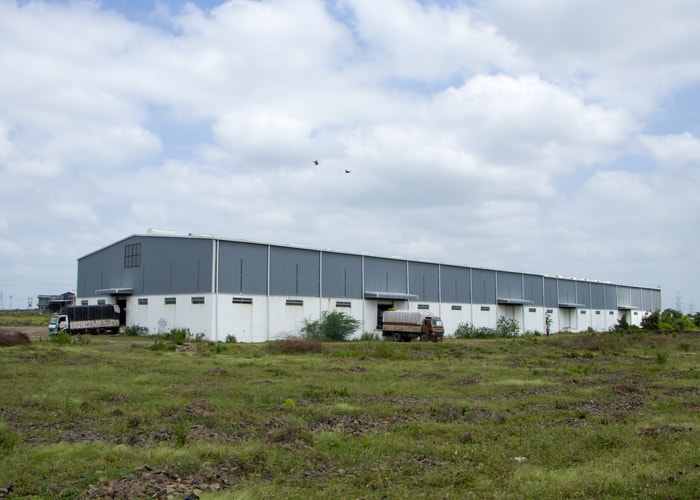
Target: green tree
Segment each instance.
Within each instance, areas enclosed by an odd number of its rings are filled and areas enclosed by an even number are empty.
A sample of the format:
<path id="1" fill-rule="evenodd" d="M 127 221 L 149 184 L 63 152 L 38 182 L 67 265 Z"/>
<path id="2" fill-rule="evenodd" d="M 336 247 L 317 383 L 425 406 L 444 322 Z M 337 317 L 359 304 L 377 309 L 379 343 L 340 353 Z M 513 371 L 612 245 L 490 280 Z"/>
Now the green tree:
<path id="1" fill-rule="evenodd" d="M 692 318 L 683 314 L 683 313 L 677 310 L 668 308 L 661 312 L 659 322 L 659 330 L 664 331 L 691 331 L 696 329 L 695 324 Z"/>
<path id="2" fill-rule="evenodd" d="M 656 310 L 642 319 L 641 324 L 642 329 L 655 331 L 659 331 L 660 314 L 660 310 Z"/>
<path id="3" fill-rule="evenodd" d="M 347 340 L 359 327 L 361 322 L 345 313 L 337 311 L 324 311 L 319 320 L 304 320 L 304 325 L 301 330 L 304 337 L 312 339 L 324 340 L 343 341 Z"/>
<path id="4" fill-rule="evenodd" d="M 519 323 L 516 319 L 512 318 L 507 318 L 504 316 L 500 316 L 497 320 L 497 325 L 496 329 L 499 337 L 514 337 L 519 335 L 520 331 L 520 327 Z"/>

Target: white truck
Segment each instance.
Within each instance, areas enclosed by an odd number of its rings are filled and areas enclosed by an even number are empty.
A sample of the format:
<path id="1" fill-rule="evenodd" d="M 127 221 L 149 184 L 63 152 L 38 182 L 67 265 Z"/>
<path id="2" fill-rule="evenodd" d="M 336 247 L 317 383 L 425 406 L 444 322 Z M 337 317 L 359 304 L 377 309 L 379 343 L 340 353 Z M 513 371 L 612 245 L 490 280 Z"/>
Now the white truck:
<path id="1" fill-rule="evenodd" d="M 442 342 L 444 334 L 444 329 L 442 321 L 438 316 L 428 311 L 385 311 L 383 315 L 382 336 L 390 338 L 395 341 L 401 341 L 408 342 L 415 338 L 419 338 L 423 342 Z"/>
<path id="2" fill-rule="evenodd" d="M 88 305 L 86 306 L 70 306 L 64 307 L 57 313 L 51 317 L 48 327 L 49 335 L 53 335 L 62 332 L 66 332 L 70 334 L 84 333 L 93 334 L 97 334 L 105 332 L 116 333 L 119 331 L 120 323 L 120 310 L 118 305 Z"/>

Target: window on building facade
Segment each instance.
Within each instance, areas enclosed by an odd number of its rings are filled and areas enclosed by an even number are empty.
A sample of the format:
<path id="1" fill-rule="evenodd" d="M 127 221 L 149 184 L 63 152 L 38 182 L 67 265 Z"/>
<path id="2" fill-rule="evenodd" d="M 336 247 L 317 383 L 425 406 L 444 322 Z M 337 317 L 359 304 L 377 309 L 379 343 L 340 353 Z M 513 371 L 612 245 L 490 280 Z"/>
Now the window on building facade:
<path id="1" fill-rule="evenodd" d="M 460 305 L 452 305 L 451 308 L 451 310 L 462 310 L 462 306 Z"/>
<path id="2" fill-rule="evenodd" d="M 137 243 L 133 244 L 125 245 L 124 262 L 124 267 L 127 268 L 139 267 L 141 263 L 140 261 L 141 253 L 141 243 Z"/>
<path id="3" fill-rule="evenodd" d="M 301 299 L 287 299 L 286 301 L 286 305 L 295 306 L 303 306 L 303 300 Z"/>
<path id="4" fill-rule="evenodd" d="M 192 297 L 191 299 L 191 303 L 194 304 L 204 304 L 205 302 L 205 300 L 203 296 L 198 296 L 196 297 Z"/>
<path id="5" fill-rule="evenodd" d="M 418 304 L 417 308 L 420 310 L 425 310 L 429 309 L 429 305 L 427 304 Z"/>
<path id="6" fill-rule="evenodd" d="M 148 298 L 138 298 L 138 304 L 141 305 L 148 305 Z"/>
<path id="7" fill-rule="evenodd" d="M 237 304 L 252 304 L 253 300 L 249 297 L 233 297 L 232 299 L 232 303 Z"/>
<path id="8" fill-rule="evenodd" d="M 172 305 L 176 304 L 176 297 L 165 297 L 164 302 L 167 305 Z"/>
<path id="9" fill-rule="evenodd" d="M 347 301 L 336 301 L 336 307 L 341 308 L 350 308 L 351 306 L 351 302 Z"/>
<path id="10" fill-rule="evenodd" d="M 480 310 L 483 311 L 490 311 L 490 306 L 481 306 Z"/>

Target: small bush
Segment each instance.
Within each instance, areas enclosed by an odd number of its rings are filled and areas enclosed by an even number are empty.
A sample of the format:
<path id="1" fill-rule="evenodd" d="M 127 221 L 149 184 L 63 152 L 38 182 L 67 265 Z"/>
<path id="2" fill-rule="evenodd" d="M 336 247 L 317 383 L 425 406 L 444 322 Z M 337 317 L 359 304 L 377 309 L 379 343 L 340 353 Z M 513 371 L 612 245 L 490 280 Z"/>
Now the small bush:
<path id="1" fill-rule="evenodd" d="M 138 325 L 131 325 L 125 327 L 122 332 L 122 336 L 144 336 L 149 334 L 149 328 Z"/>
<path id="2" fill-rule="evenodd" d="M 661 365 L 665 365 L 667 362 L 669 357 L 669 353 L 665 351 L 661 351 L 656 354 L 656 360 L 657 364 Z"/>
<path id="3" fill-rule="evenodd" d="M 7 451 L 11 451 L 16 445 L 19 441 L 19 434 L 16 433 L 10 430 L 8 426 L 4 422 L 0 422 L 0 448 Z"/>
<path id="4" fill-rule="evenodd" d="M 323 347 L 322 342 L 318 339 L 313 339 L 295 336 L 289 336 L 282 339 L 271 342 L 269 346 L 271 351 L 276 353 L 285 354 L 319 353 L 323 351 Z"/>
<path id="5" fill-rule="evenodd" d="M 519 335 L 520 331 L 520 326 L 518 321 L 512 318 L 507 318 L 504 316 L 500 316 L 497 321 L 497 326 L 496 330 L 499 337 L 515 337 Z"/>
<path id="6" fill-rule="evenodd" d="M 177 345 L 181 345 L 188 341 L 192 338 L 189 328 L 178 328 L 172 330 L 165 336 L 168 340 Z"/>
<path id="7" fill-rule="evenodd" d="M 230 334 L 226 336 L 225 342 L 228 343 L 237 343 L 237 340 L 235 336 L 236 335 Z"/>
<path id="8" fill-rule="evenodd" d="M 68 345 L 71 343 L 70 334 L 67 332 L 60 332 L 56 334 L 49 336 L 49 341 L 50 341 L 57 344 L 64 345 Z"/>
<path id="9" fill-rule="evenodd" d="M 321 319 L 317 320 L 304 320 L 304 325 L 301 331 L 303 336 L 310 339 L 328 340 L 335 341 L 345 341 L 355 332 L 360 325 L 360 321 L 352 317 L 345 313 L 337 311 L 323 311 Z"/>
<path id="10" fill-rule="evenodd" d="M 481 338 L 494 338 L 498 336 L 497 331 L 490 328 L 484 327 L 476 327 L 472 324 L 460 323 L 454 333 L 454 337 L 458 339 Z"/>

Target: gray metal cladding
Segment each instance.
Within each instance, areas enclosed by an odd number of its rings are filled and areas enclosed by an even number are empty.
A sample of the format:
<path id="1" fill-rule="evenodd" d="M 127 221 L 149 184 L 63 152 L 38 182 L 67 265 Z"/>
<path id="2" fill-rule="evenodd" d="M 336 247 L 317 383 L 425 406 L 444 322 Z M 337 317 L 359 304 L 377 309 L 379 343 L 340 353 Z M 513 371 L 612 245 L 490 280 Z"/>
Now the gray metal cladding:
<path id="1" fill-rule="evenodd" d="M 322 252 L 322 294 L 324 297 L 345 298 L 363 298 L 362 281 L 362 257 L 357 255 Z"/>
<path id="2" fill-rule="evenodd" d="M 497 278 L 497 299 L 508 299 L 523 300 L 523 277 L 521 273 L 517 273 L 497 271 L 496 280 Z"/>
<path id="3" fill-rule="evenodd" d="M 558 298 L 558 281 L 556 278 L 544 277 L 544 285 L 545 307 L 548 308 L 557 308 L 559 303 Z"/>
<path id="4" fill-rule="evenodd" d="M 78 297 L 89 297 L 95 295 L 95 291 L 99 289 L 133 287 L 133 283 L 138 281 L 139 271 L 128 270 L 124 268 L 124 245 L 135 242 L 135 238 L 129 238 L 78 260 L 77 292 Z"/>
<path id="5" fill-rule="evenodd" d="M 562 279 L 558 279 L 558 304 L 577 304 L 576 287 L 576 282 L 572 280 Z"/>
<path id="6" fill-rule="evenodd" d="M 617 306 L 623 308 L 627 308 L 631 307 L 631 291 L 630 287 L 626 286 L 617 286 Z"/>
<path id="7" fill-rule="evenodd" d="M 633 308 L 640 309 L 642 308 L 642 290 L 639 288 L 634 287 L 636 288 L 631 288 L 630 293 L 631 291 L 631 305 Z"/>
<path id="8" fill-rule="evenodd" d="M 372 257 L 365 257 L 364 274 L 364 285 L 365 291 L 407 293 L 407 274 L 406 261 Z"/>
<path id="9" fill-rule="evenodd" d="M 251 243 L 220 241 L 219 248 L 218 288 L 220 293 L 246 294 L 267 295 L 268 251 L 268 246 Z"/>
<path id="10" fill-rule="evenodd" d="M 599 310 L 605 309 L 605 288 L 604 284 L 600 283 L 591 283 L 591 308 Z"/>
<path id="11" fill-rule="evenodd" d="M 320 251 L 285 247 L 270 246 L 270 295 L 287 296 L 297 296 L 318 297 L 320 293 Z"/>
<path id="12" fill-rule="evenodd" d="M 523 277 L 524 299 L 531 301 L 533 306 L 544 306 L 544 284 L 542 276 L 524 274 Z"/>
<path id="13" fill-rule="evenodd" d="M 653 291 L 649 289 L 641 289 L 642 297 L 642 310 L 653 310 Z"/>
<path id="14" fill-rule="evenodd" d="M 472 268 L 472 293 L 473 303 L 482 304 L 496 304 L 496 271 L 490 270 Z"/>
<path id="15" fill-rule="evenodd" d="M 613 310 L 617 309 L 618 305 L 617 286 L 612 284 L 605 284 L 605 309 L 609 310 Z"/>
<path id="16" fill-rule="evenodd" d="M 652 310 L 661 310 L 661 291 L 659 290 L 652 290 Z"/>
<path id="17" fill-rule="evenodd" d="M 409 271 L 409 293 L 418 295 L 419 300 L 425 301 L 438 302 L 440 299 L 440 292 L 439 288 L 440 278 L 440 268 L 437 264 L 433 264 L 409 261 L 408 265 Z"/>
<path id="18" fill-rule="evenodd" d="M 142 288 L 137 291 L 136 286 L 133 293 L 154 294 L 174 293 L 173 294 L 202 292 L 207 293 L 212 292 L 212 280 L 213 242 L 209 239 L 168 237 L 141 238 L 141 256 Z"/>
<path id="19" fill-rule="evenodd" d="M 440 281 L 441 289 L 441 301 L 447 303 L 471 303 L 470 269 L 452 266 L 441 266 L 441 277 Z"/>
<path id="20" fill-rule="evenodd" d="M 591 308 L 591 293 L 590 282 L 578 281 L 576 283 L 576 295 L 578 304 L 583 304 L 587 308 Z"/>

